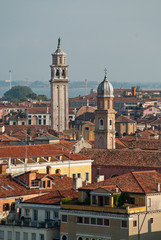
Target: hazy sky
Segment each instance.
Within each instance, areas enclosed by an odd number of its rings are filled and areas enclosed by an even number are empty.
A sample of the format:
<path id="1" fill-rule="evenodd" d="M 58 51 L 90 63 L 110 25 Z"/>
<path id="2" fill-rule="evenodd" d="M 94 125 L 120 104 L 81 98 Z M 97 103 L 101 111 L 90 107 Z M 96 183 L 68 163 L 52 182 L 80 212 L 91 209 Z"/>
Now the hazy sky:
<path id="1" fill-rule="evenodd" d="M 56 50 L 58 37 L 61 37 L 61 42 L 62 50 L 68 54 L 67 59 L 69 66 L 69 81 L 83 81 L 86 79 L 89 81 L 102 81 L 104 76 L 104 68 L 108 68 L 108 80 L 121 82 L 125 81 L 132 82 L 159 82 L 161 79 L 161 0 L 62 0 L 0 0 L 0 80 L 9 79 L 9 69 L 13 70 L 12 76 L 13 80 L 23 80 L 27 79 L 44 81 L 48 82 L 50 78 L 51 53 Z"/>

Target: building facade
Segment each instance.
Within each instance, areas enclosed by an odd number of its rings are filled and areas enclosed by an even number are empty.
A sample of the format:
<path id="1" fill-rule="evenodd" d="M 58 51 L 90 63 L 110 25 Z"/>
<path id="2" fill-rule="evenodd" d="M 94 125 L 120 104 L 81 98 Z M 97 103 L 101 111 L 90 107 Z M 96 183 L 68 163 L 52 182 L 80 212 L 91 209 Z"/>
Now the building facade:
<path id="1" fill-rule="evenodd" d="M 51 69 L 51 78 L 50 82 L 51 86 L 51 126 L 54 130 L 59 131 L 68 130 L 69 126 L 68 111 L 69 113 L 68 92 L 68 66 L 66 63 L 66 54 L 61 50 L 60 41 L 60 37 L 58 40 L 58 44 L 57 49 L 52 55 L 52 65 L 50 65 Z"/>

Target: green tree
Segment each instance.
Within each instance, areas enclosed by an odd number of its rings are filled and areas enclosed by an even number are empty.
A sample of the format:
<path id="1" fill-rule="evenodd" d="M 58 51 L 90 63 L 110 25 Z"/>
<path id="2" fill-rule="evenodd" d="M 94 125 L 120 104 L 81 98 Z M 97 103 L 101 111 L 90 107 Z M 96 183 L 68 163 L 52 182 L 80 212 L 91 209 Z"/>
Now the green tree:
<path id="1" fill-rule="evenodd" d="M 17 99 L 19 100 L 24 99 L 22 98 L 29 96 L 27 95 L 33 94 L 33 91 L 31 90 L 32 89 L 26 86 L 15 86 L 11 88 L 11 89 L 4 93 L 4 98 L 9 101 L 13 99 Z"/>

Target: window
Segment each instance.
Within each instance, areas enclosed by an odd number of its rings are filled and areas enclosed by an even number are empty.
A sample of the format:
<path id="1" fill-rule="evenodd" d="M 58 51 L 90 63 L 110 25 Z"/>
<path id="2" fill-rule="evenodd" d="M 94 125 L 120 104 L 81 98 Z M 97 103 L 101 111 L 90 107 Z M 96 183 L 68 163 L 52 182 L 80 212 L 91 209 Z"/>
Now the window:
<path id="1" fill-rule="evenodd" d="M 67 236 L 63 235 L 62 238 L 62 240 L 67 240 Z"/>
<path id="2" fill-rule="evenodd" d="M 16 125 L 16 122 L 13 122 L 13 125 Z"/>
<path id="3" fill-rule="evenodd" d="M 47 187 L 50 188 L 51 186 L 51 184 L 49 183 L 51 183 L 49 179 L 47 182 Z"/>
<path id="4" fill-rule="evenodd" d="M 41 119 L 39 119 L 39 125 L 41 125 Z"/>
<path id="5" fill-rule="evenodd" d="M 26 216 L 30 216 L 30 209 L 25 209 L 25 214 Z"/>
<path id="6" fill-rule="evenodd" d="M 84 223 L 87 224 L 89 224 L 89 217 L 85 217 L 84 219 Z"/>
<path id="7" fill-rule="evenodd" d="M 10 231 L 8 231 L 7 236 L 8 234 L 8 238 L 6 239 L 11 240 L 12 240 L 12 232 Z"/>
<path id="8" fill-rule="evenodd" d="M 23 240 L 28 240 L 28 234 L 29 233 L 25 232 L 23 234 Z"/>
<path id="9" fill-rule="evenodd" d="M 37 221 L 38 219 L 38 210 L 34 210 L 34 221 Z"/>
<path id="10" fill-rule="evenodd" d="M 130 198 L 130 204 L 135 204 L 135 198 Z"/>
<path id="11" fill-rule="evenodd" d="M 46 125 L 46 119 L 44 119 L 43 122 L 44 125 Z"/>
<path id="12" fill-rule="evenodd" d="M 81 173 L 78 173 L 77 176 L 79 178 L 81 178 Z"/>
<path id="13" fill-rule="evenodd" d="M 78 240 L 83 240 L 83 238 L 81 237 L 79 237 Z"/>
<path id="14" fill-rule="evenodd" d="M 31 120 L 32 119 L 28 120 L 28 125 L 31 125 Z"/>
<path id="15" fill-rule="evenodd" d="M 96 222 L 96 218 L 91 218 L 91 224 L 94 224 L 95 226 Z"/>
<path id="16" fill-rule="evenodd" d="M 36 240 L 36 233 L 32 233 L 31 238 L 32 240 Z"/>
<path id="17" fill-rule="evenodd" d="M 20 232 L 16 232 L 15 234 L 16 238 L 16 240 L 20 240 Z"/>
<path id="18" fill-rule="evenodd" d="M 11 210 L 13 210 L 14 212 L 15 208 L 15 203 L 12 203 L 11 206 Z"/>
<path id="19" fill-rule="evenodd" d="M 152 225 L 153 221 L 153 218 L 150 218 L 150 222 Z"/>
<path id="20" fill-rule="evenodd" d="M 40 186 L 40 188 L 45 188 L 45 181 L 41 181 Z"/>
<path id="21" fill-rule="evenodd" d="M 96 196 L 92 196 L 92 204 L 96 204 Z"/>
<path id="22" fill-rule="evenodd" d="M 67 215 L 62 215 L 62 222 L 67 222 Z"/>
<path id="23" fill-rule="evenodd" d="M 126 220 L 122 220 L 121 228 L 122 227 L 123 228 L 127 228 L 127 221 Z"/>
<path id="24" fill-rule="evenodd" d="M 56 76 L 59 77 L 59 70 L 57 68 L 56 72 Z"/>
<path id="25" fill-rule="evenodd" d="M 40 234 L 40 240 L 44 240 L 44 234 Z"/>
<path id="26" fill-rule="evenodd" d="M 25 125 L 25 122 L 22 122 L 22 125 Z"/>
<path id="27" fill-rule="evenodd" d="M 103 219 L 99 218 L 97 218 L 97 225 L 103 225 Z"/>
<path id="28" fill-rule="evenodd" d="M 59 214 L 56 210 L 54 213 L 54 218 L 59 218 Z"/>
<path id="29" fill-rule="evenodd" d="M 112 126 L 112 120 L 110 120 L 110 126 Z"/>
<path id="30" fill-rule="evenodd" d="M 104 224 L 105 226 L 109 226 L 109 219 L 104 219 Z"/>
<path id="31" fill-rule="evenodd" d="M 9 204 L 7 203 L 3 205 L 3 211 L 8 211 L 9 209 Z"/>
<path id="32" fill-rule="evenodd" d="M 89 181 L 89 173 L 87 171 L 85 175 L 85 180 Z"/>
<path id="33" fill-rule="evenodd" d="M 77 223 L 83 223 L 83 217 L 77 217 Z"/>
<path id="34" fill-rule="evenodd" d="M 46 217 L 46 220 L 50 220 L 50 211 L 46 211 L 45 213 Z"/>
<path id="35" fill-rule="evenodd" d="M 99 128 L 100 130 L 104 130 L 104 121 L 105 120 L 101 119 L 99 121 Z"/>
<path id="36" fill-rule="evenodd" d="M 137 225 L 137 221 L 135 219 L 133 222 L 133 227 L 136 227 Z"/>
<path id="37" fill-rule="evenodd" d="M 105 205 L 109 205 L 109 197 L 107 196 L 105 196 Z"/>

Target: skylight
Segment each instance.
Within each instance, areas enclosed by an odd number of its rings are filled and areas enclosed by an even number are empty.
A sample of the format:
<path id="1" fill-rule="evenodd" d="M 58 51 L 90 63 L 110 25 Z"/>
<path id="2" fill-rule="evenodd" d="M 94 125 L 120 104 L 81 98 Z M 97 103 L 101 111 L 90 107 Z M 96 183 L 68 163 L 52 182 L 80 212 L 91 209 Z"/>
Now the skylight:
<path id="1" fill-rule="evenodd" d="M 14 188 L 12 186 L 8 185 L 7 184 L 8 187 L 14 190 Z"/>
<path id="2" fill-rule="evenodd" d="M 1 186 L 3 189 L 8 190 L 6 187 L 2 186 Z"/>

